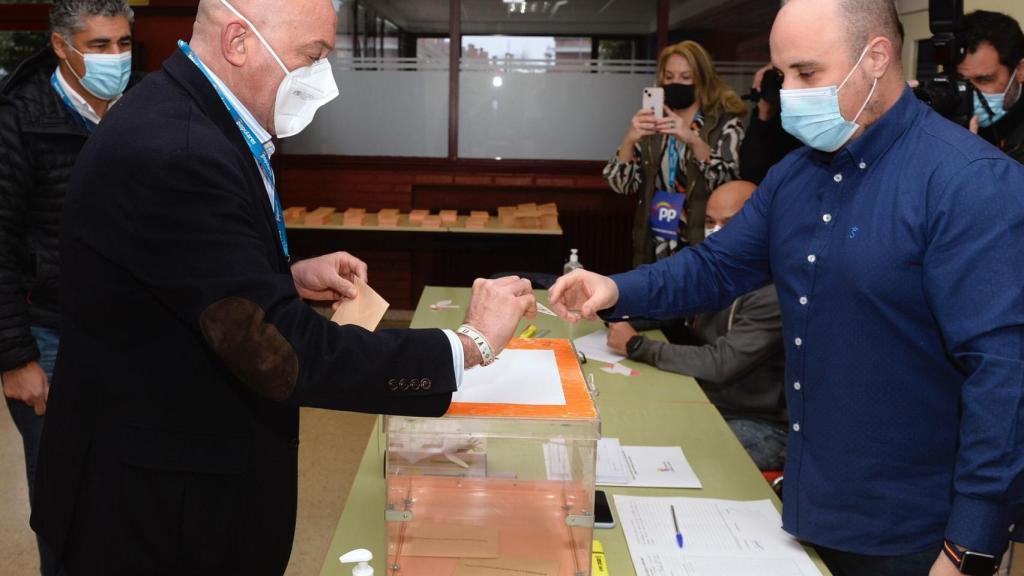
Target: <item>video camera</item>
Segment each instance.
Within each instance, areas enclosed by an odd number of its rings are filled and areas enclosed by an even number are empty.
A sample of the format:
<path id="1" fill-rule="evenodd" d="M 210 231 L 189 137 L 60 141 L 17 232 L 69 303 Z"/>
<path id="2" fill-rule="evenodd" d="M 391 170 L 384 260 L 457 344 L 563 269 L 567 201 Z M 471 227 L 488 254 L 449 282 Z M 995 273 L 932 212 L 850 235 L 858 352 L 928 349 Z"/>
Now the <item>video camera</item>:
<path id="1" fill-rule="evenodd" d="M 964 57 L 966 48 L 963 41 L 962 26 L 961 22 L 964 15 L 963 0 L 929 0 L 929 14 L 934 70 L 919 71 L 920 83 L 914 91 L 917 97 L 926 103 L 943 116 L 966 127 L 973 115 L 974 86 L 963 79 L 957 74 L 957 67 Z"/>

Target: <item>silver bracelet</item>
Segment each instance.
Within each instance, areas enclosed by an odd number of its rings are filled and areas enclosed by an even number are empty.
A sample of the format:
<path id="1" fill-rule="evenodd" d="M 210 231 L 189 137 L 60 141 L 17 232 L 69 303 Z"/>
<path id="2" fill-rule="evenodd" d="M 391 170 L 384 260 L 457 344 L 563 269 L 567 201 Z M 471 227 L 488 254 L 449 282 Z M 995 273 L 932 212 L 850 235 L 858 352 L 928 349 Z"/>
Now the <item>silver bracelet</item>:
<path id="1" fill-rule="evenodd" d="M 467 324 L 463 324 L 458 328 L 457 332 L 467 336 L 478 348 L 481 354 L 482 359 L 481 366 L 487 366 L 493 363 L 497 358 L 494 350 L 485 336 L 479 331 L 473 327 Z"/>

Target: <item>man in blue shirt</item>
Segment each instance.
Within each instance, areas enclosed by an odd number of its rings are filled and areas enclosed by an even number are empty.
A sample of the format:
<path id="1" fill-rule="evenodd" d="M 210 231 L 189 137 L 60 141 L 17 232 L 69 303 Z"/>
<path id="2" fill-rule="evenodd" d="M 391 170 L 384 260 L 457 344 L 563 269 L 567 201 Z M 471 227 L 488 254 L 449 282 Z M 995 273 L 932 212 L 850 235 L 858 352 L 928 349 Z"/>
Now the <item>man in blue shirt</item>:
<path id="1" fill-rule="evenodd" d="M 779 292 L 786 346 L 786 386 L 790 428 L 786 468 L 784 529 L 819 548 L 834 574 L 991 574 L 1006 545 L 1024 484 L 1024 250 L 1024 168 L 916 100 L 904 84 L 901 60 L 902 30 L 891 0 L 791 0 L 779 13 L 771 37 L 773 64 L 784 74 L 783 125 L 806 144 L 774 168 L 732 225 L 697 247 L 664 261 L 610 278 L 579 270 L 559 280 L 551 291 L 552 305 L 565 318 L 677 317 L 724 306 L 742 294 L 774 281 Z"/>

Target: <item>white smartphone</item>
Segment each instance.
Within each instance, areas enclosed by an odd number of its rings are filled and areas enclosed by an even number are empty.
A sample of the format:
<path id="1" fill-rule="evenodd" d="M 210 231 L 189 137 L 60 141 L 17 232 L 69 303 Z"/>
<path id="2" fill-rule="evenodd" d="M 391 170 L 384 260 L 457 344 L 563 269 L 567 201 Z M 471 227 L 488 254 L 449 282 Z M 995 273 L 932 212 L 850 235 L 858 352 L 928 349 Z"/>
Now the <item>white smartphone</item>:
<path id="1" fill-rule="evenodd" d="M 662 119 L 664 112 L 664 89 L 660 87 L 648 87 L 643 89 L 642 109 L 652 109 L 656 119 Z"/>

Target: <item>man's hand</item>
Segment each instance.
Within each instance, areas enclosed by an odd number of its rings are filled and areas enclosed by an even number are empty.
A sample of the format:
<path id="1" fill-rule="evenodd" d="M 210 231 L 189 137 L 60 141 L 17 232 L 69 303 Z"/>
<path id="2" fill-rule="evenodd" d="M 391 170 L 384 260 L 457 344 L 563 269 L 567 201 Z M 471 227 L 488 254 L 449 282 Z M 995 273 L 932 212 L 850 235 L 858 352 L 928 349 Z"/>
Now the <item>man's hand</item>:
<path id="1" fill-rule="evenodd" d="M 619 297 L 618 287 L 611 279 L 582 269 L 579 269 L 561 277 L 549 291 L 550 302 L 552 310 L 562 318 L 572 323 L 578 322 L 581 318 L 597 320 L 597 313 L 602 310 L 613 307 L 618 301 Z"/>
<path id="2" fill-rule="evenodd" d="M 940 551 L 938 557 L 929 572 L 929 576 L 961 576 L 961 573 L 958 568 L 944 553 Z"/>
<path id="3" fill-rule="evenodd" d="M 492 280 L 478 279 L 474 282 L 471 301 L 464 322 L 483 334 L 491 345 L 496 355 L 506 347 L 524 315 L 534 319 L 536 315 L 536 301 L 529 281 L 513 276 Z M 463 338 L 467 367 L 478 364 L 481 359 L 475 344 L 466 345 L 468 339 Z"/>
<path id="4" fill-rule="evenodd" d="M 627 322 L 617 322 L 609 324 L 608 329 L 607 344 L 609 348 L 620 354 L 628 356 L 627 345 L 630 339 L 638 334 L 636 330 Z"/>
<path id="5" fill-rule="evenodd" d="M 345 252 L 338 252 L 298 262 L 290 268 L 298 294 L 305 299 L 319 301 L 334 301 L 335 309 L 342 299 L 353 299 L 356 295 L 356 290 L 352 282 L 355 277 L 367 282 L 367 264 Z"/>
<path id="6" fill-rule="evenodd" d="M 2 380 L 4 396 L 13 400 L 17 400 L 34 407 L 35 413 L 39 416 L 45 415 L 49 389 L 49 383 L 46 374 L 37 362 L 33 361 L 20 368 L 7 371 L 2 374 Z"/>

